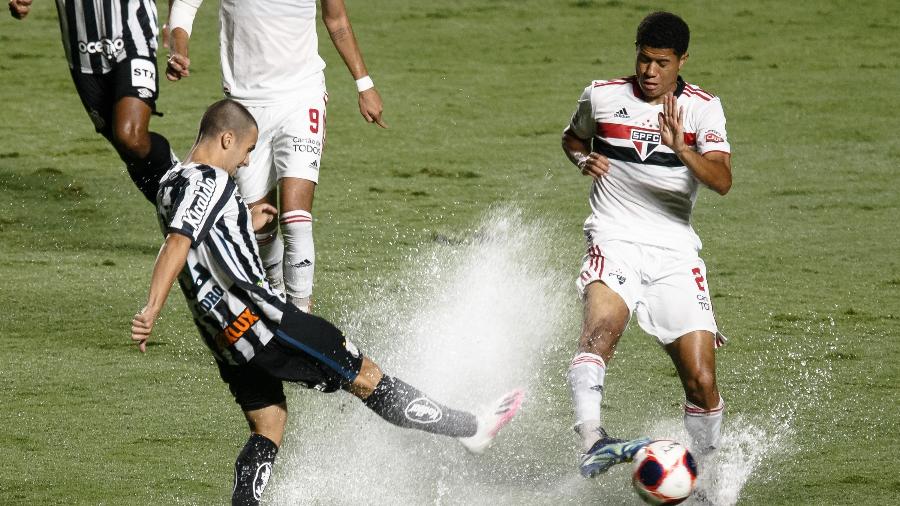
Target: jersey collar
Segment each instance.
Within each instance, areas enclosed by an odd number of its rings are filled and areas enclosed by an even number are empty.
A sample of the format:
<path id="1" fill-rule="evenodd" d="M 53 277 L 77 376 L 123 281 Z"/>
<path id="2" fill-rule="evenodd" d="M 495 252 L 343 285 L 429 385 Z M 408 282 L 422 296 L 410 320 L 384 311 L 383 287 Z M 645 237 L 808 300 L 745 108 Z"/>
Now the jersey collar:
<path id="1" fill-rule="evenodd" d="M 628 79 L 631 81 L 632 89 L 634 96 L 640 100 L 644 100 L 644 98 L 638 82 L 637 76 L 633 75 Z M 680 75 L 678 75 L 676 83 L 676 88 L 673 95 L 677 98 L 680 97 L 684 90 L 686 85 L 686 83 Z"/>

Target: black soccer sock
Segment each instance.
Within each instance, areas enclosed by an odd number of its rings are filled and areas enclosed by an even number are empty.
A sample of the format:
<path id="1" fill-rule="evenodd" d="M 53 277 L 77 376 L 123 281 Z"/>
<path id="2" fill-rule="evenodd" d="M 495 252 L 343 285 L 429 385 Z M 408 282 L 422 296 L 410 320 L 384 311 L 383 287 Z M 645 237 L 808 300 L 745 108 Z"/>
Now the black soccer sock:
<path id="1" fill-rule="evenodd" d="M 126 161 L 126 165 L 129 175 L 136 186 L 151 203 L 155 204 L 160 180 L 163 176 L 172 166 L 172 160 L 170 144 L 165 137 L 155 132 L 149 132 L 151 143 L 148 155 L 142 159 Z"/>
<path id="2" fill-rule="evenodd" d="M 232 500 L 232 506 L 258 506 L 261 496 L 271 474 L 278 449 L 274 442 L 263 436 L 253 433 L 250 437 L 235 462 L 235 479 Z"/>
<path id="3" fill-rule="evenodd" d="M 452 437 L 470 437 L 477 432 L 477 420 L 473 414 L 448 408 L 436 402 L 419 390 L 398 379 L 385 375 L 368 398 L 363 403 L 388 422 L 401 427 L 410 428 Z"/>

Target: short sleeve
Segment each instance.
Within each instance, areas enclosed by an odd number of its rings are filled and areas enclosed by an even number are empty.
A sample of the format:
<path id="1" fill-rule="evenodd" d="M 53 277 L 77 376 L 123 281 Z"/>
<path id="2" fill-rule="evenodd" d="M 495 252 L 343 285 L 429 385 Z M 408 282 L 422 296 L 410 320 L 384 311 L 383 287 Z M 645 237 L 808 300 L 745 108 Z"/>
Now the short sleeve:
<path id="1" fill-rule="evenodd" d="M 700 154 L 716 151 L 730 153 L 731 151 L 725 126 L 726 122 L 724 112 L 719 98 L 713 98 L 708 104 L 701 116 L 698 123 L 697 134 L 697 149 Z"/>
<path id="2" fill-rule="evenodd" d="M 587 86 L 578 101 L 577 107 L 572 116 L 569 126 L 569 131 L 580 139 L 591 139 L 595 132 L 595 123 L 591 98 L 593 86 Z"/>
<path id="3" fill-rule="evenodd" d="M 220 217 L 223 210 L 234 194 L 235 184 L 225 171 L 209 168 L 199 171 L 186 181 L 186 189 L 180 193 L 180 199 L 172 204 L 173 212 L 166 228 L 167 233 L 179 233 L 190 238 L 193 245 L 203 242 L 208 234 L 211 228 Z"/>

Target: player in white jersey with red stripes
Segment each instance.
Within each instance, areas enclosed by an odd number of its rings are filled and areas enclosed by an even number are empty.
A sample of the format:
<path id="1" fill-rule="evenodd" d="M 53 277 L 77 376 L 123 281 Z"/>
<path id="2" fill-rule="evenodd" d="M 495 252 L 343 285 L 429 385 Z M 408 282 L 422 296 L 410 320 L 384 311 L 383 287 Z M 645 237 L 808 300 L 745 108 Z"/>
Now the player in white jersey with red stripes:
<path id="1" fill-rule="evenodd" d="M 263 204 L 280 205 L 280 223 L 273 222 L 256 234 L 269 281 L 275 289 L 284 290 L 290 302 L 306 312 L 310 308 L 315 258 L 311 212 L 324 148 L 327 95 L 323 71 L 326 64 L 319 55 L 316 28 L 316 0 L 220 0 L 220 54 L 225 95 L 247 107 L 260 127 L 259 142 L 251 160 L 252 170 L 238 174 L 237 183 L 244 198 L 253 207 Z M 382 119 L 382 101 L 367 71 L 348 18 L 343 0 L 321 0 L 323 20 L 334 44 L 357 83 L 360 113 L 369 122 L 386 127 Z M 170 37 L 167 76 L 171 81 L 189 76 L 188 44 L 194 17 L 203 0 L 173 0 L 169 19 Z"/>
<path id="2" fill-rule="evenodd" d="M 724 405 L 716 385 L 714 349 L 723 342 L 714 317 L 705 264 L 698 254 L 702 245 L 690 222 L 699 187 L 706 186 L 723 195 L 731 188 L 730 148 L 725 129 L 725 118 L 719 98 L 685 81 L 678 74 L 688 57 L 689 29 L 685 22 L 673 13 L 657 12 L 647 16 L 637 28 L 635 76 L 591 83 L 584 91 L 563 138 L 563 148 L 569 159 L 593 180 L 590 198 L 591 214 L 583 224 L 588 248 L 577 284 L 583 296 L 584 316 L 578 351 L 567 372 L 576 412 L 576 432 L 581 436 L 583 448 L 580 470 L 584 476 L 596 476 L 615 464 L 631 459 L 649 440 L 641 439 L 627 441 L 610 437 L 601 426 L 601 406 L 605 373 L 619 339 L 634 313 L 641 328 L 656 338 L 674 362 L 685 392 L 684 419 L 696 452 L 704 453 L 718 446 Z"/>

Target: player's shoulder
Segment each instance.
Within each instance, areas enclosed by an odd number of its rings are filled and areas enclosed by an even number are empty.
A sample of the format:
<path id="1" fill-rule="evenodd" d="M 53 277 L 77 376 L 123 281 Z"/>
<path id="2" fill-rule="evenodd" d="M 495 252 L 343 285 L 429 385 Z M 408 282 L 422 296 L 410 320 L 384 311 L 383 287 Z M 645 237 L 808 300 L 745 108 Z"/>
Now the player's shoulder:
<path id="1" fill-rule="evenodd" d="M 682 93 L 684 97 L 690 98 L 700 102 L 719 102 L 719 98 L 713 93 L 693 83 L 684 82 Z"/>
<path id="2" fill-rule="evenodd" d="M 594 80 L 591 84 L 590 88 L 601 88 L 608 87 L 612 88 L 627 87 L 631 87 L 635 82 L 635 76 L 629 76 L 625 77 L 621 77 L 612 79 L 604 80 Z"/>
<path id="3" fill-rule="evenodd" d="M 604 99 L 615 96 L 634 93 L 636 82 L 635 76 L 628 76 L 611 79 L 597 80 L 592 81 L 585 89 L 585 95 L 597 99 Z"/>

